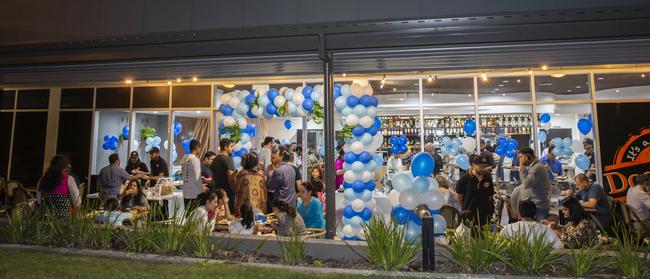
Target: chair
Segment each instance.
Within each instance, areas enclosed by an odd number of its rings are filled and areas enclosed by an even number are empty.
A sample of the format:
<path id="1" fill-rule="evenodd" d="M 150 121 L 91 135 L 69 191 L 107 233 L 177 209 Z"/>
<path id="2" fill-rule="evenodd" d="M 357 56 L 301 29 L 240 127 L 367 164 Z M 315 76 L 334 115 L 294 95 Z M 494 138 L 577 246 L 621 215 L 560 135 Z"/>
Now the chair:
<path id="1" fill-rule="evenodd" d="M 307 228 L 305 231 L 305 235 L 302 236 L 303 239 L 321 239 L 323 238 L 325 234 L 325 230 L 323 229 L 311 228 Z"/>
<path id="2" fill-rule="evenodd" d="M 636 213 L 628 204 L 624 204 L 627 212 L 632 218 L 632 226 L 636 228 L 637 227 L 638 227 L 642 230 L 645 235 L 646 236 L 650 236 L 650 228 L 647 223 L 640 219 L 640 218 Z M 633 224 L 637 224 L 636 226 Z"/>
<path id="3" fill-rule="evenodd" d="M 447 205 L 443 205 L 440 209 L 440 214 L 445 220 L 447 224 L 447 228 L 450 229 L 454 229 L 460 225 L 460 214 L 458 210 L 454 207 L 446 204 Z"/>
<path id="4" fill-rule="evenodd" d="M 23 203 L 27 203 L 32 201 L 36 198 L 27 190 L 23 188 L 14 188 L 13 191 L 14 202 L 17 204 Z"/>
<path id="5" fill-rule="evenodd" d="M 78 186 L 78 194 L 81 201 L 83 203 L 85 199 L 85 195 L 87 186 L 88 185 L 84 182 L 79 185 Z"/>

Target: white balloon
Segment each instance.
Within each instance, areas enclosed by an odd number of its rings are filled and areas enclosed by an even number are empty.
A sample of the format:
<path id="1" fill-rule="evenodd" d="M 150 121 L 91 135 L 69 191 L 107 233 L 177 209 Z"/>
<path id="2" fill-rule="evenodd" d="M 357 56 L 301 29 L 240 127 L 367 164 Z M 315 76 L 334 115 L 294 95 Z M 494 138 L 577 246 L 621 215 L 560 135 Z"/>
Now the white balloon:
<path id="1" fill-rule="evenodd" d="M 247 143 L 250 141 L 250 137 L 249 134 L 243 133 L 240 136 L 240 142 L 245 145 Z"/>
<path id="2" fill-rule="evenodd" d="M 347 107 L 347 104 L 346 97 L 342 96 L 340 96 L 335 99 L 334 104 L 336 108 L 339 112 L 346 107 Z"/>
<path id="3" fill-rule="evenodd" d="M 133 140 L 131 144 L 131 149 L 133 150 L 137 150 L 139 146 L 139 142 L 137 140 Z M 165 142 L 167 142 L 166 140 Z"/>
<path id="4" fill-rule="evenodd" d="M 247 126 L 248 124 L 246 118 L 238 118 L 237 121 L 238 123 L 240 128 L 248 127 Z"/>
<path id="5" fill-rule="evenodd" d="M 434 234 L 439 235 L 444 233 L 446 229 L 447 225 L 446 220 L 441 215 L 435 214 L 434 216 L 433 214 L 434 228 Z"/>
<path id="6" fill-rule="evenodd" d="M 364 133 L 358 140 L 362 142 L 363 144 L 367 146 L 371 146 L 375 138 L 368 133 Z"/>
<path id="7" fill-rule="evenodd" d="M 323 96 L 322 93 L 322 92 L 314 90 L 311 95 L 310 98 L 311 96 L 312 101 L 316 102 Z"/>
<path id="8" fill-rule="evenodd" d="M 323 89 L 323 85 L 322 84 L 318 84 L 313 87 L 313 91 L 321 91 L 322 93 Z"/>
<path id="9" fill-rule="evenodd" d="M 372 106 L 367 108 L 366 109 L 367 115 L 373 118 L 375 118 L 376 117 L 378 112 L 376 107 Z"/>
<path id="10" fill-rule="evenodd" d="M 307 113 L 303 108 L 302 105 L 299 105 L 297 109 L 296 114 L 300 117 L 304 117 L 308 114 Z"/>
<path id="11" fill-rule="evenodd" d="M 296 91 L 294 95 L 293 94 L 292 99 L 291 101 L 295 104 L 300 107 L 302 107 L 302 103 L 304 102 L 304 96 L 301 91 Z"/>
<path id="12" fill-rule="evenodd" d="M 350 170 L 346 170 L 344 173 L 344 181 L 348 183 L 351 183 L 359 179 L 357 175 L 354 171 Z"/>
<path id="13" fill-rule="evenodd" d="M 249 106 L 244 102 L 240 102 L 239 106 L 237 107 L 237 111 L 240 113 L 244 115 L 248 112 L 249 108 Z"/>
<path id="14" fill-rule="evenodd" d="M 429 182 L 429 189 L 439 189 L 439 185 L 437 181 L 433 178 L 430 177 L 428 178 Z"/>
<path id="15" fill-rule="evenodd" d="M 341 114 L 345 116 L 351 115 L 353 111 L 353 109 L 347 106 L 341 110 Z"/>
<path id="16" fill-rule="evenodd" d="M 359 173 L 360 173 L 364 171 L 365 167 L 363 163 L 359 161 L 355 161 L 354 164 L 353 162 L 351 168 L 354 172 Z"/>
<path id="17" fill-rule="evenodd" d="M 227 116 L 223 118 L 223 122 L 224 126 L 228 127 L 229 126 L 233 126 L 236 122 L 235 118 L 234 118 L 230 116 Z"/>
<path id="18" fill-rule="evenodd" d="M 394 189 L 400 192 L 401 192 L 412 187 L 412 184 L 413 180 L 408 174 L 404 173 L 400 173 L 398 174 L 393 176 L 391 180 L 391 183 Z"/>
<path id="19" fill-rule="evenodd" d="M 353 153 L 358 154 L 362 153 L 364 149 L 364 145 L 360 142 L 358 141 L 356 141 L 352 143 L 350 147 Z"/>
<path id="20" fill-rule="evenodd" d="M 346 124 L 350 126 L 356 126 L 359 122 L 359 118 L 354 114 L 350 114 L 346 117 L 345 122 Z"/>
<path id="21" fill-rule="evenodd" d="M 371 127 L 373 125 L 374 121 L 374 119 L 368 116 L 365 116 L 360 119 L 359 118 L 359 123 L 362 127 L 367 128 Z"/>
<path id="22" fill-rule="evenodd" d="M 364 95 L 363 92 L 363 87 L 357 83 L 353 83 L 351 87 L 351 94 L 356 97 L 359 98 Z"/>
<path id="23" fill-rule="evenodd" d="M 168 140 L 165 140 L 163 144 L 163 147 L 166 149 L 168 149 Z M 132 143 L 132 147 L 134 144 L 134 143 L 138 142 L 134 140 Z M 136 148 L 132 148 L 133 150 L 137 149 L 137 146 Z"/>
<path id="24" fill-rule="evenodd" d="M 345 225 L 342 230 L 343 235 L 347 237 L 354 237 L 356 234 L 358 230 L 354 228 L 353 227 L 352 225 L 348 224 L 349 225 Z"/>
<path id="25" fill-rule="evenodd" d="M 375 171 L 377 166 L 375 161 L 373 160 L 369 161 L 365 166 L 365 170 L 368 171 L 373 172 Z"/>
<path id="26" fill-rule="evenodd" d="M 239 98 L 235 97 L 231 97 L 229 100 L 228 104 L 233 108 L 237 108 L 239 106 L 240 100 Z"/>
<path id="27" fill-rule="evenodd" d="M 275 98 L 274 103 L 274 105 L 279 108 L 283 106 L 285 106 L 284 105 L 286 101 L 285 97 L 281 95 L 279 95 Z"/>
<path id="28" fill-rule="evenodd" d="M 237 151 L 241 150 L 243 146 L 241 145 L 244 145 L 240 142 L 236 143 L 233 147 L 233 150 L 236 151 Z"/>
<path id="29" fill-rule="evenodd" d="M 231 97 L 231 94 L 230 93 L 226 93 L 221 96 L 221 103 L 224 104 L 228 104 Z"/>
<path id="30" fill-rule="evenodd" d="M 444 196 L 439 190 L 435 189 L 430 189 L 429 191 L 423 194 L 421 198 L 423 203 L 427 205 L 427 207 L 431 210 L 437 210 L 441 208 L 444 204 L 445 203 Z"/>
<path id="31" fill-rule="evenodd" d="M 351 88 L 349 84 L 345 84 L 341 86 L 341 92 L 342 96 L 348 97 L 351 93 Z"/>
<path id="32" fill-rule="evenodd" d="M 261 116 L 263 113 L 263 108 L 260 106 L 254 106 L 252 109 L 252 114 L 256 116 L 257 117 Z"/>
<path id="33" fill-rule="evenodd" d="M 374 178 L 374 174 L 372 172 L 368 171 L 364 171 L 361 176 L 361 180 L 364 182 L 367 182 L 373 179 Z"/>
<path id="34" fill-rule="evenodd" d="M 261 95 L 258 99 L 258 105 L 263 108 L 267 106 L 270 102 L 269 98 L 265 95 Z"/>
<path id="35" fill-rule="evenodd" d="M 408 210 L 412 210 L 419 205 L 422 204 L 421 195 L 420 197 L 421 194 L 412 189 L 406 189 L 402 191 L 400 191 L 399 200 L 401 206 Z"/>
<path id="36" fill-rule="evenodd" d="M 371 200 L 365 203 L 365 207 L 370 208 L 368 209 L 374 210 L 376 207 L 376 201 L 375 199 L 371 199 Z"/>
<path id="37" fill-rule="evenodd" d="M 362 105 L 358 105 L 353 108 L 353 113 L 359 117 L 360 118 L 366 116 L 367 114 L 366 108 Z"/>
<path id="38" fill-rule="evenodd" d="M 252 142 L 250 141 L 248 142 L 243 145 L 246 149 L 250 151 L 252 148 Z"/>
<path id="39" fill-rule="evenodd" d="M 349 144 L 345 144 L 343 147 L 344 152 L 349 152 L 351 151 L 350 146 Z"/>
<path id="40" fill-rule="evenodd" d="M 400 192 L 397 191 L 393 189 L 394 190 L 391 190 L 388 196 L 389 203 L 393 206 L 399 204 L 399 200 Z"/>
<path id="41" fill-rule="evenodd" d="M 359 198 L 366 202 L 366 203 L 370 201 L 372 197 L 372 192 L 366 189 L 361 193 L 361 196 Z"/>
<path id="42" fill-rule="evenodd" d="M 325 103 L 324 96 L 321 96 L 319 100 L 318 101 L 318 102 L 321 107 L 325 107 Z"/>
<path id="43" fill-rule="evenodd" d="M 305 87 L 300 86 L 296 88 L 294 94 L 294 95 L 297 94 L 303 95 L 304 98 L 304 96 L 302 92 L 304 88 Z"/>
<path id="44" fill-rule="evenodd" d="M 293 89 L 289 88 L 287 88 L 284 92 L 283 94 L 286 100 L 291 100 L 293 95 L 295 94 L 295 91 Z"/>
<path id="45" fill-rule="evenodd" d="M 474 138 L 470 137 L 466 137 L 461 140 L 461 142 L 462 148 L 467 152 L 471 152 L 475 150 L 476 148 L 476 141 Z"/>
<path id="46" fill-rule="evenodd" d="M 362 212 L 365 207 L 365 203 L 360 199 L 356 199 L 351 202 L 352 209 L 356 212 Z"/>
<path id="47" fill-rule="evenodd" d="M 373 94 L 373 90 L 371 86 L 369 85 L 371 84 L 368 84 L 363 87 L 363 91 L 364 95 L 367 95 L 372 96 Z"/>

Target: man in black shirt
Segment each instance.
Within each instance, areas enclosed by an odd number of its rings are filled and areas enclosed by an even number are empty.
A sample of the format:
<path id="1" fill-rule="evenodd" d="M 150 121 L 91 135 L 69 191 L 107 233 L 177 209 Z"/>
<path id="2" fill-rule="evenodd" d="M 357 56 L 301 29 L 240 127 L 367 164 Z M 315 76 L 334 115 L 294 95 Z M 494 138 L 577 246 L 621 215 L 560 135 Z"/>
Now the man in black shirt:
<path id="1" fill-rule="evenodd" d="M 432 143 L 427 143 L 425 146 L 425 151 L 431 155 L 434 161 L 434 169 L 433 173 L 434 177 L 440 173 L 443 167 L 443 160 L 441 156 L 437 153 L 437 151 Z"/>
<path id="2" fill-rule="evenodd" d="M 224 189 L 224 190 L 228 196 L 228 205 L 231 212 L 235 212 L 235 193 L 234 189 L 235 185 L 235 171 L 234 162 L 231 156 L 233 149 L 233 142 L 228 138 L 222 138 L 220 141 L 220 152 L 216 157 L 212 163 L 211 168 L 213 176 L 214 189 Z"/>
<path id="3" fill-rule="evenodd" d="M 149 151 L 151 159 L 150 162 L 151 175 L 148 180 L 156 181 L 161 178 L 165 177 L 169 177 L 169 171 L 167 163 L 160 155 L 160 151 L 158 147 L 152 147 L 150 151 Z"/>
<path id="4" fill-rule="evenodd" d="M 588 170 L 585 170 L 585 173 L 588 178 L 592 181 L 596 181 L 596 175 L 595 171 L 591 171 L 595 169 L 595 158 L 594 147 L 594 143 L 593 139 L 589 138 L 585 138 L 583 141 L 583 147 L 585 150 L 584 154 L 588 157 L 590 161 L 590 165 Z"/>
<path id="5" fill-rule="evenodd" d="M 214 190 L 214 185 L 213 181 L 214 177 L 211 167 L 211 166 L 213 162 L 217 156 L 214 152 L 210 151 L 208 151 L 204 156 L 202 161 L 201 164 L 201 176 L 203 180 L 208 186 L 211 190 Z"/>
<path id="6" fill-rule="evenodd" d="M 494 211 L 494 202 L 493 198 L 495 190 L 490 171 L 490 162 L 486 156 L 480 155 L 474 155 L 471 160 L 471 166 L 470 171 L 461 176 L 457 184 L 457 199 L 462 203 L 462 210 L 469 210 L 474 217 L 474 220 L 478 220 L 481 226 L 489 223 Z"/>

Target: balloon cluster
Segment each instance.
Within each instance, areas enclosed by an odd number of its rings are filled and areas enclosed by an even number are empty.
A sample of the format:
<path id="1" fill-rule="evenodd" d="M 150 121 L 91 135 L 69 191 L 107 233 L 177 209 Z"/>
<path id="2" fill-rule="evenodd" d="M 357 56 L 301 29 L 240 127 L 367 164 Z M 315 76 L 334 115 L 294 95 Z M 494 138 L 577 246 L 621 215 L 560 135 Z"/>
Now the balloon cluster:
<path id="1" fill-rule="evenodd" d="M 403 135 L 399 136 L 391 136 L 389 142 L 390 140 L 391 145 L 390 150 L 392 154 L 404 154 L 406 153 L 408 149 L 407 145 L 408 141 L 407 137 Z"/>
<path id="2" fill-rule="evenodd" d="M 103 139 L 104 139 L 104 144 L 103 142 L 102 148 L 105 150 L 111 150 L 115 151 L 117 148 L 118 137 L 114 135 L 105 135 Z"/>
<path id="3" fill-rule="evenodd" d="M 390 181 L 394 188 L 389 194 L 389 201 L 393 207 L 391 215 L 398 224 L 406 225 L 406 229 L 407 239 L 414 240 L 421 235 L 421 218 L 418 217 L 415 212 L 416 207 L 423 205 L 427 206 L 434 218 L 434 233 L 438 235 L 443 234 L 447 225 L 444 219 L 438 214 L 440 209 L 444 204 L 444 196 L 438 189 L 438 184 L 436 180 L 430 177 L 434 169 L 435 164 L 431 155 L 425 152 L 420 152 L 412 159 L 411 172 L 400 173 L 396 175 Z"/>
<path id="4" fill-rule="evenodd" d="M 518 146 L 518 142 L 515 139 L 498 138 L 497 142 L 497 146 L 495 149 L 495 153 L 500 156 L 504 156 L 504 155 L 509 158 L 513 158 L 516 154 L 516 147 Z"/>
<path id="5" fill-rule="evenodd" d="M 146 142 L 145 152 L 149 152 L 153 147 L 160 148 L 161 138 L 157 136 L 153 136 L 155 137 L 150 137 L 146 138 L 145 142 Z"/>
<path id="6" fill-rule="evenodd" d="M 475 120 L 471 119 L 467 119 L 466 121 L 465 119 L 464 125 L 463 127 L 465 132 L 468 136 L 472 136 L 476 130 L 476 124 Z"/>
<path id="7" fill-rule="evenodd" d="M 577 154 L 575 158 L 575 162 L 576 166 L 583 170 L 588 170 L 591 165 L 590 159 L 585 155 L 580 153 L 581 154 Z"/>
<path id="8" fill-rule="evenodd" d="M 345 85 L 335 84 L 334 89 L 335 104 L 337 111 L 344 115 L 347 126 L 352 127 L 350 136 L 345 139 L 346 143 L 343 147 L 345 151 L 343 167 L 344 171 L 344 189 L 345 207 L 343 211 L 343 221 L 344 226 L 342 230 L 344 240 L 355 240 L 364 239 L 362 226 L 371 219 L 376 204 L 371 192 L 375 189 L 375 171 L 382 165 L 378 164 L 379 159 L 374 155 L 376 151 L 383 143 L 383 137 L 379 132 L 381 124 L 376 116 L 378 103 L 377 98 L 372 96 L 373 90 L 369 85 L 363 86 L 355 83 L 351 85 Z M 383 157 L 380 162 L 383 164 Z"/>
<path id="9" fill-rule="evenodd" d="M 558 157 L 563 155 L 566 156 L 570 156 L 574 153 L 571 147 L 572 146 L 572 142 L 571 138 L 565 138 L 563 139 L 559 138 L 555 138 L 551 140 L 551 142 L 555 147 L 553 151 L 553 154 Z"/>
<path id="10" fill-rule="evenodd" d="M 183 129 L 182 124 L 179 122 L 175 122 L 173 128 L 174 135 L 176 136 L 180 135 Z"/>
<path id="11" fill-rule="evenodd" d="M 452 139 L 448 137 L 443 137 L 441 143 L 442 144 L 441 151 L 444 155 L 455 156 L 457 156 L 460 152 L 463 144 L 461 140 L 457 138 Z"/>
<path id="12" fill-rule="evenodd" d="M 578 120 L 577 125 L 578 130 L 584 135 L 586 135 L 591 131 L 593 124 L 591 120 L 589 118 L 583 117 Z"/>
<path id="13" fill-rule="evenodd" d="M 128 125 L 124 125 L 122 128 L 122 137 L 123 135 L 124 139 L 128 139 L 129 137 L 129 132 L 130 130 Z"/>

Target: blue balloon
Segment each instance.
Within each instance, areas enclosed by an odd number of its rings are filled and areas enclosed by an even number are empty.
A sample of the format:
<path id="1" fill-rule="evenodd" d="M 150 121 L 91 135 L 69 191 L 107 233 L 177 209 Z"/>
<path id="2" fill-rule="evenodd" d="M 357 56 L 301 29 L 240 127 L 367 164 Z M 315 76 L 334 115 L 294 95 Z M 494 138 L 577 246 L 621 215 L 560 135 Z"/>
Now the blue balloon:
<path id="1" fill-rule="evenodd" d="M 400 148 L 399 153 L 401 154 L 405 154 L 408 150 L 408 148 L 404 145 L 402 145 L 398 148 Z"/>
<path id="2" fill-rule="evenodd" d="M 495 150 L 495 153 L 500 156 L 502 156 L 507 153 L 507 148 L 505 146 L 499 145 L 498 145 Z"/>
<path id="3" fill-rule="evenodd" d="M 352 188 L 355 192 L 360 193 L 364 191 L 365 189 L 365 184 L 364 182 L 360 180 L 357 180 L 352 183 Z"/>
<path id="4" fill-rule="evenodd" d="M 389 140 L 391 145 L 399 145 L 399 140 L 397 136 L 391 136 Z"/>
<path id="5" fill-rule="evenodd" d="M 582 118 L 578 120 L 577 125 L 579 131 L 584 135 L 588 134 L 591 130 L 593 125 L 591 120 L 587 118 Z"/>
<path id="6" fill-rule="evenodd" d="M 359 102 L 362 106 L 367 107 L 372 106 L 373 103 L 372 96 L 367 95 L 363 95 L 359 100 Z"/>
<path id="7" fill-rule="evenodd" d="M 413 181 L 413 186 L 412 188 L 416 191 L 420 193 L 424 193 L 428 191 L 430 186 L 428 177 L 421 176 L 417 176 Z"/>
<path id="8" fill-rule="evenodd" d="M 340 92 L 341 87 L 340 84 L 335 84 L 334 89 L 333 87 L 334 99 L 335 99 L 339 97 L 340 95 L 341 97 L 341 90 Z"/>
<path id="9" fill-rule="evenodd" d="M 126 139 L 127 138 L 129 137 L 129 127 L 130 126 L 127 125 L 123 126 L 122 131 L 122 133 Z"/>
<path id="10" fill-rule="evenodd" d="M 372 217 L 372 210 L 369 208 L 364 208 L 362 212 L 359 213 L 359 216 L 365 221 L 369 221 Z"/>
<path id="11" fill-rule="evenodd" d="M 382 125 L 381 119 L 379 117 L 375 117 L 373 125 L 375 127 L 378 129 L 381 129 Z"/>
<path id="12" fill-rule="evenodd" d="M 369 191 L 371 191 L 375 190 L 376 185 L 375 184 L 374 180 L 370 179 L 372 180 L 369 180 L 369 181 L 365 183 L 365 189 Z"/>
<path id="13" fill-rule="evenodd" d="M 425 152 L 421 152 L 413 157 L 411 164 L 411 169 L 413 176 L 417 177 L 418 176 L 423 176 L 427 177 L 430 176 L 434 169 L 435 164 L 433 158 L 429 153 Z"/>
<path id="14" fill-rule="evenodd" d="M 590 160 L 589 159 L 586 155 L 582 154 L 578 154 L 575 159 L 575 162 L 576 166 L 583 170 L 588 170 L 591 164 Z"/>
<path id="15" fill-rule="evenodd" d="M 119 140 L 117 136 L 112 135 L 110 138 L 109 143 L 110 141 L 111 145 L 115 145 L 118 141 Z"/>
<path id="16" fill-rule="evenodd" d="M 347 218 L 351 218 L 355 216 L 356 216 L 356 212 L 354 211 L 350 205 L 349 205 L 345 207 L 343 211 L 343 216 L 345 216 Z"/>
<path id="17" fill-rule="evenodd" d="M 182 146 L 184 149 L 185 154 L 188 154 L 190 152 L 189 147 L 190 149 L 189 144 L 189 140 L 185 140 L 182 142 Z"/>
<path id="18" fill-rule="evenodd" d="M 464 124 L 464 130 L 467 135 L 473 135 L 476 129 L 476 125 L 475 121 L 471 119 L 467 119 Z"/>
<path id="19" fill-rule="evenodd" d="M 374 154 L 373 156 L 373 160 L 374 160 L 377 166 L 383 166 L 384 160 L 382 155 L 380 154 Z"/>
<path id="20" fill-rule="evenodd" d="M 396 145 L 392 145 L 390 148 L 391 153 L 394 154 L 399 154 L 400 152 L 400 147 Z"/>
<path id="21" fill-rule="evenodd" d="M 352 130 L 353 135 L 357 136 L 361 136 L 365 133 L 365 129 L 362 126 L 358 125 L 359 126 L 355 126 Z"/>
<path id="22" fill-rule="evenodd" d="M 365 164 L 369 162 L 373 159 L 371 154 L 369 153 L 370 152 L 364 151 L 358 156 L 358 160 Z"/>
<path id="23" fill-rule="evenodd" d="M 433 215 L 440 214 L 440 209 L 436 210 L 430 210 L 432 216 Z"/>
<path id="24" fill-rule="evenodd" d="M 408 138 L 406 136 L 402 135 L 399 138 L 399 144 L 402 145 L 406 145 L 408 142 Z"/>
<path id="25" fill-rule="evenodd" d="M 110 148 L 107 142 L 104 142 L 102 146 L 103 150 L 109 150 Z"/>
<path id="26" fill-rule="evenodd" d="M 456 165 L 461 169 L 465 170 L 469 169 L 469 157 L 465 154 L 461 154 L 457 156 L 456 157 Z"/>
<path id="27" fill-rule="evenodd" d="M 247 95 L 245 99 L 246 104 L 250 106 L 255 102 L 256 98 L 255 94 L 251 93 L 252 94 Z"/>
<path id="28" fill-rule="evenodd" d="M 292 121 L 287 119 L 286 121 L 285 119 L 284 126 L 287 129 L 291 129 L 292 125 Z"/>
<path id="29" fill-rule="evenodd" d="M 219 110 L 223 115 L 228 116 L 232 115 L 233 109 L 233 108 L 226 104 L 222 104 L 219 106 Z"/>
<path id="30" fill-rule="evenodd" d="M 507 147 L 508 142 L 507 139 L 503 138 L 498 138 L 497 142 L 498 144 L 496 145 L 501 146 L 505 147 L 503 148 Z"/>
<path id="31" fill-rule="evenodd" d="M 268 90 L 267 95 L 270 101 L 270 103 L 273 103 L 275 99 L 279 94 L 279 91 L 277 89 L 273 88 L 272 88 Z"/>
<path id="32" fill-rule="evenodd" d="M 516 151 L 515 153 L 514 149 L 508 149 L 506 152 L 506 157 L 510 158 L 514 158 L 515 154 L 516 156 Z"/>
<path id="33" fill-rule="evenodd" d="M 348 96 L 347 101 L 347 105 L 352 108 L 359 104 L 359 99 L 357 97 L 353 96 Z"/>
<path id="34" fill-rule="evenodd" d="M 313 93 L 313 88 L 310 86 L 305 86 L 302 91 L 303 96 L 304 94 L 305 99 L 311 99 L 312 91 Z"/>
<path id="35" fill-rule="evenodd" d="M 313 100 L 309 99 L 305 99 L 303 103 L 303 107 L 307 112 L 311 112 L 315 104 Z"/>
<path id="36" fill-rule="evenodd" d="M 547 138 L 547 132 L 544 130 L 539 130 L 538 135 L 538 139 L 540 143 L 546 142 Z"/>
<path id="37" fill-rule="evenodd" d="M 358 160 L 357 156 L 352 152 L 346 152 L 344 155 L 344 161 L 349 164 L 351 164 Z"/>
<path id="38" fill-rule="evenodd" d="M 174 125 L 174 135 L 178 136 L 179 135 L 181 134 L 183 128 L 181 123 L 179 122 L 175 122 Z"/>
<path id="39" fill-rule="evenodd" d="M 422 221 L 421 218 L 418 217 L 414 210 L 409 210 L 408 213 L 408 217 L 409 221 L 410 221 L 420 226 L 422 225 Z"/>
<path id="40" fill-rule="evenodd" d="M 269 103 L 266 107 L 266 111 L 269 115 L 273 115 L 277 113 L 277 107 L 275 107 L 275 105 L 271 103 Z"/>
<path id="41" fill-rule="evenodd" d="M 346 241 L 357 241 L 360 239 L 356 236 L 354 236 L 348 237 L 350 236 L 344 236 L 342 239 Z"/>
<path id="42" fill-rule="evenodd" d="M 379 101 L 377 97 L 373 96 L 371 96 L 372 103 L 371 106 L 377 107 L 379 103 Z"/>
<path id="43" fill-rule="evenodd" d="M 366 128 L 366 132 L 370 134 L 370 135 L 374 137 L 379 131 L 379 129 L 375 126 L 374 125 L 372 126 L 367 129 Z"/>
<path id="44" fill-rule="evenodd" d="M 246 116 L 250 119 L 255 119 L 258 117 L 256 116 L 252 113 L 252 110 L 248 110 L 246 114 Z"/>
<path id="45" fill-rule="evenodd" d="M 550 122 L 551 118 L 551 115 L 548 113 L 542 113 L 539 117 L 539 121 L 542 125 L 543 124 Z"/>
<path id="46" fill-rule="evenodd" d="M 396 223 L 400 224 L 404 224 L 408 221 L 409 217 L 409 214 L 407 210 L 402 207 L 398 205 L 396 205 L 393 209 L 391 214 Z"/>
<path id="47" fill-rule="evenodd" d="M 254 124 L 253 124 L 246 126 L 247 132 L 248 133 L 250 137 L 254 137 L 255 135 L 255 129 L 256 129 Z"/>
<path id="48" fill-rule="evenodd" d="M 512 139 L 511 138 L 508 142 L 507 148 L 508 150 L 512 150 L 516 148 L 518 144 L 518 142 L 516 140 Z"/>

